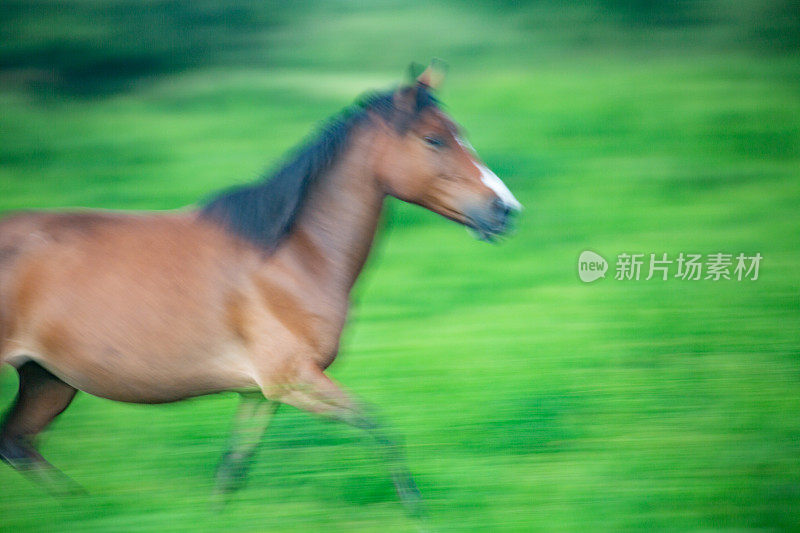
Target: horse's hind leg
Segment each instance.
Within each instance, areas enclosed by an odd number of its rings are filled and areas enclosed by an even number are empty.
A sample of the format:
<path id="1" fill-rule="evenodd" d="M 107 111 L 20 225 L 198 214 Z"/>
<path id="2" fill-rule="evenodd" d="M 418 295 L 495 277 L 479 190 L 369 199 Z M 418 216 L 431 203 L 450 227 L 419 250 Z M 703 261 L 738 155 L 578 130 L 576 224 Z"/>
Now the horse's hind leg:
<path id="1" fill-rule="evenodd" d="M 53 419 L 66 409 L 76 394 L 76 389 L 66 384 L 35 362 L 30 361 L 19 367 L 19 389 L 15 403 L 0 427 L 0 458 L 15 468 L 27 474 L 53 492 L 73 492 L 76 488 L 73 483 L 46 462 L 33 446 L 33 440 Z"/>
<path id="2" fill-rule="evenodd" d="M 252 394 L 242 394 L 235 418 L 228 448 L 224 454 L 217 470 L 215 496 L 218 505 L 222 505 L 227 494 L 241 487 L 252 462 L 253 456 L 278 406 L 277 402 L 265 399 L 259 392 Z"/>

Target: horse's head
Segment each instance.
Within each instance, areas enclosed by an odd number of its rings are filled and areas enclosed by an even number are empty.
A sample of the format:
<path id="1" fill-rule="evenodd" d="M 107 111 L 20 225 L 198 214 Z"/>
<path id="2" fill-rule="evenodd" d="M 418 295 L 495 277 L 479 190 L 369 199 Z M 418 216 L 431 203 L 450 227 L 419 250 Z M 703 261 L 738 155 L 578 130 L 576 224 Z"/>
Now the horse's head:
<path id="1" fill-rule="evenodd" d="M 453 120 L 439 107 L 432 92 L 444 76 L 434 63 L 411 84 L 398 89 L 394 94 L 392 126 L 387 128 L 376 174 L 387 193 L 398 198 L 424 207 L 473 229 L 480 239 L 491 241 L 508 230 L 511 215 L 523 207 L 501 180 L 485 166 Z"/>

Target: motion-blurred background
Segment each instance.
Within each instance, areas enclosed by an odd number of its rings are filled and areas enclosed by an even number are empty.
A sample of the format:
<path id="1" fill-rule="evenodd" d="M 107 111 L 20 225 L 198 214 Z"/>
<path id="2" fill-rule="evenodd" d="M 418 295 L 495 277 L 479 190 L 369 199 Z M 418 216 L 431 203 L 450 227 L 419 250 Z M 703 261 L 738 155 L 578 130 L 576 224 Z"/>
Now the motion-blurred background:
<path id="1" fill-rule="evenodd" d="M 377 407 L 406 440 L 409 458 L 437 528 L 451 531 L 792 530 L 800 523 L 800 250 L 800 7 L 792 0 L 395 1 L 3 0 L 0 4 L 0 210 L 76 206 L 133 209 L 178 209 L 232 183 L 252 180 L 318 124 L 366 90 L 397 84 L 409 62 L 442 57 L 451 67 L 441 98 L 483 157 L 527 206 L 515 236 L 496 248 L 474 241 L 460 228 L 420 209 L 392 202 L 378 250 L 357 290 L 358 302 L 332 375 Z M 295 531 L 410 530 L 381 461 L 355 430 L 324 423 L 287 407 L 280 412 L 262 446 L 248 484 L 221 514 L 208 507 L 214 469 L 224 444 L 237 398 L 225 394 L 162 407 L 124 405 L 81 395 L 43 438 L 42 453 L 88 490 L 88 497 L 54 501 L 7 467 L 0 468 L 0 531 Z M 612 259 L 620 252 L 757 253 L 764 256 L 758 281 L 578 281 L 575 261 L 586 248 Z M 5 410 L 16 390 L 16 374 L 7 367 L 0 377 L 0 407 Z"/>

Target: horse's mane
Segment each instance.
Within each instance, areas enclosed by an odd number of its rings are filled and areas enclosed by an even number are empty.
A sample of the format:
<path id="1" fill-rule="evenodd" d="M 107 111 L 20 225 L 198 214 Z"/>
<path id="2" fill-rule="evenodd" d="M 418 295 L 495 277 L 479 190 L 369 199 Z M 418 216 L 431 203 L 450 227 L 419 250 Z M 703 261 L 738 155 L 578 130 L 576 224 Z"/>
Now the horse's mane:
<path id="1" fill-rule="evenodd" d="M 437 101 L 425 85 L 417 85 L 400 91 L 416 91 L 412 105 L 406 110 L 399 110 L 395 105 L 395 90 L 367 94 L 327 121 L 316 134 L 293 150 L 276 171 L 269 173 L 255 183 L 238 186 L 215 195 L 205 202 L 200 211 L 201 216 L 219 223 L 229 231 L 269 252 L 273 251 L 292 230 L 311 187 L 332 165 L 346 148 L 355 127 L 370 119 L 371 112 L 403 132 L 425 108 L 438 105 Z"/>

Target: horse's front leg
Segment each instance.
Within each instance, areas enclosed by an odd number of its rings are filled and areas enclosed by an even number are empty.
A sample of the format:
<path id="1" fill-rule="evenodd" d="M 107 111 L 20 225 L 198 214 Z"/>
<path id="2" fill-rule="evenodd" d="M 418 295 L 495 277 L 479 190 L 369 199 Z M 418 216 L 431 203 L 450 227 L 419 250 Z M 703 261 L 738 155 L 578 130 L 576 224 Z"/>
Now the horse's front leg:
<path id="1" fill-rule="evenodd" d="M 409 471 L 400 445 L 377 420 L 374 416 L 332 381 L 312 362 L 302 366 L 296 374 L 296 381 L 288 387 L 281 387 L 281 392 L 276 396 L 268 388 L 264 391 L 266 396 L 271 396 L 283 403 L 289 404 L 312 413 L 362 429 L 370 435 L 378 445 L 381 452 L 389 467 L 392 479 L 401 500 L 410 515 L 421 518 L 424 514 L 421 495 Z"/>
<path id="2" fill-rule="evenodd" d="M 218 505 L 224 504 L 226 495 L 236 490 L 242 486 L 252 462 L 253 456 L 279 404 L 274 401 L 266 399 L 261 393 L 243 393 L 234 420 L 231 434 L 227 450 L 223 455 L 217 470 L 214 496 Z"/>

